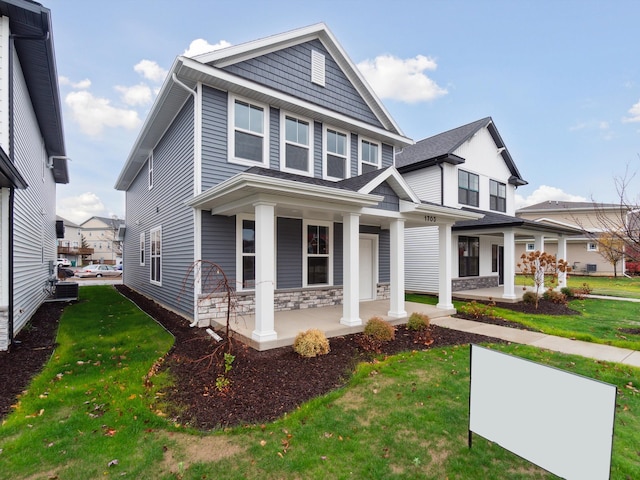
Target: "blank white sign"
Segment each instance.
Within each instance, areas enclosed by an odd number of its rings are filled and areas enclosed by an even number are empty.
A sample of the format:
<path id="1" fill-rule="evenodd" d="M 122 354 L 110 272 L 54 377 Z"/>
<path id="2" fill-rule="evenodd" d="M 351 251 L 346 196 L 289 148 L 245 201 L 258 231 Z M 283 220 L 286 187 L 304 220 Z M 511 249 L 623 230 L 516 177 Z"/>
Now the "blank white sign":
<path id="1" fill-rule="evenodd" d="M 491 441 L 549 471 L 565 479 L 596 480 L 609 478 L 617 390 L 615 386 L 478 346 L 471 345 L 471 377 L 469 430 Z"/>

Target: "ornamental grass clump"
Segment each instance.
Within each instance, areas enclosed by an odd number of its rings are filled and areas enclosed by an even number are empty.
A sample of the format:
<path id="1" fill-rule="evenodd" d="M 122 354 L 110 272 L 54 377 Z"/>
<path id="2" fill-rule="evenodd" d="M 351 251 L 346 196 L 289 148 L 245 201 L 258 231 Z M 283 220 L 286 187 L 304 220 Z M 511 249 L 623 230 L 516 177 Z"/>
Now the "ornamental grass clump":
<path id="1" fill-rule="evenodd" d="M 359 345 L 365 350 L 379 352 L 383 344 L 395 339 L 395 328 L 390 324 L 379 317 L 372 317 L 366 324 L 362 335 L 358 341 Z"/>
<path id="2" fill-rule="evenodd" d="M 330 349 L 329 341 L 328 340 L 323 332 L 317 329 L 312 329 L 298 333 L 294 341 L 293 350 L 301 356 L 310 358 L 329 353 Z"/>
<path id="3" fill-rule="evenodd" d="M 522 297 L 522 301 L 527 304 L 531 304 L 533 305 L 537 304 L 538 300 L 538 294 L 532 291 L 525 291 Z"/>
<path id="4" fill-rule="evenodd" d="M 434 341 L 430 327 L 430 320 L 427 314 L 415 312 L 410 315 L 410 316 L 407 322 L 407 329 L 414 332 L 414 343 L 417 343 L 425 345 L 431 345 Z"/>

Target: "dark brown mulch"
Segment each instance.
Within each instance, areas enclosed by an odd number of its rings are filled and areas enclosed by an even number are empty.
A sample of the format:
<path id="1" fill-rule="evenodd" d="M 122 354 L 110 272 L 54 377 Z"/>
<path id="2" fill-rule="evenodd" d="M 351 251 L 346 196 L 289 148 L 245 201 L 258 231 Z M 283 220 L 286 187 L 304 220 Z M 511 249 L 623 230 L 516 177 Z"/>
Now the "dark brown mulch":
<path id="1" fill-rule="evenodd" d="M 359 348 L 355 334 L 330 339 L 331 350 L 329 354 L 314 358 L 304 358 L 294 353 L 290 346 L 262 352 L 249 348 L 238 342 L 232 340 L 232 352 L 236 357 L 228 376 L 231 382 L 230 388 L 224 393 L 215 388 L 223 349 L 211 355 L 217 347 L 203 329 L 190 327 L 187 320 L 124 286 L 117 286 L 118 290 L 170 331 L 176 339 L 161 368 L 169 370 L 176 381 L 164 397 L 169 403 L 180 406 L 173 414 L 177 422 L 202 429 L 271 421 L 293 410 L 306 401 L 344 385 L 357 362 L 372 359 L 374 355 Z M 62 306 L 58 304 L 45 304 L 35 314 L 29 327 L 19 334 L 21 344 L 12 346 L 11 351 L 0 353 L 0 381 L 3 387 L 0 391 L 0 419 L 8 413 L 18 394 L 26 388 L 31 378 L 40 371 L 55 347 L 55 336 Z M 391 355 L 399 352 L 446 346 L 485 342 L 503 342 L 497 339 L 431 326 L 434 343 L 429 346 L 414 343 L 414 334 L 403 327 L 397 327 L 395 340 L 384 345 L 381 353 Z"/>

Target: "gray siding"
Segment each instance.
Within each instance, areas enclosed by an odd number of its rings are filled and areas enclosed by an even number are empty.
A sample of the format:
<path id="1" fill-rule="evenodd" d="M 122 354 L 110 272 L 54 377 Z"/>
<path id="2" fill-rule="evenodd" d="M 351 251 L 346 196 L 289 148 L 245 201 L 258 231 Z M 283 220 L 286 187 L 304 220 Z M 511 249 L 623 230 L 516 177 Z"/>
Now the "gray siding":
<path id="1" fill-rule="evenodd" d="M 358 156 L 358 144 L 359 138 L 357 134 L 351 134 L 350 144 L 351 150 L 350 155 L 351 153 L 351 177 L 355 177 L 358 176 L 359 159 Z"/>
<path id="2" fill-rule="evenodd" d="M 294 96 L 379 127 L 383 127 L 373 113 L 319 40 L 314 40 L 225 67 L 229 72 Z M 311 82 L 311 50 L 317 50 L 325 55 L 326 85 L 322 87 Z"/>
<path id="3" fill-rule="evenodd" d="M 231 286 L 236 288 L 236 217 L 218 216 L 214 216 L 206 211 L 202 213 L 201 227 L 202 225 L 202 260 L 215 263 L 223 270 Z M 211 293 L 215 288 L 215 286 L 203 282 L 203 293 Z"/>
<path id="4" fill-rule="evenodd" d="M 313 174 L 315 178 L 323 178 L 323 156 L 324 152 L 323 137 L 323 124 L 319 122 L 314 122 L 314 136 L 313 140 L 314 156 L 314 163 Z"/>
<path id="5" fill-rule="evenodd" d="M 399 198 L 395 192 L 387 182 L 384 182 L 377 187 L 370 193 L 380 195 L 384 197 L 382 201 L 373 208 L 375 208 L 384 210 L 395 211 L 395 212 L 399 211 Z"/>
<path id="6" fill-rule="evenodd" d="M 382 144 L 382 169 L 394 165 L 394 147 L 386 144 Z"/>
<path id="7" fill-rule="evenodd" d="M 271 169 L 280 170 L 280 145 L 279 141 L 280 137 L 280 110 L 276 108 L 270 108 L 269 121 L 270 122 L 269 127 L 269 164 Z"/>
<path id="8" fill-rule="evenodd" d="M 14 60 L 14 139 L 14 158 L 15 164 L 29 186 L 24 190 L 15 190 L 14 217 L 14 267 L 13 271 L 14 283 L 14 333 L 18 333 L 30 319 L 46 297 L 44 290 L 50 273 L 50 263 L 56 259 L 55 211 L 56 197 L 56 188 L 51 169 L 43 168 L 47 160 L 47 155 L 30 99 L 29 93 L 16 55 L 12 52 Z"/>
<path id="9" fill-rule="evenodd" d="M 390 236 L 388 230 L 383 230 L 378 227 L 363 225 L 360 228 L 360 233 L 373 234 L 378 236 L 378 282 L 390 282 Z"/>
<path id="10" fill-rule="evenodd" d="M 302 286 L 302 258 L 303 254 L 302 247 L 303 243 L 302 220 L 289 218 L 277 218 L 277 250 L 276 254 L 277 266 L 277 288 L 298 288 Z"/>
<path id="11" fill-rule="evenodd" d="M 343 284 L 343 223 L 333 223 L 334 230 L 333 234 L 334 246 L 334 275 L 333 273 L 334 281 L 334 285 L 338 286 Z"/>
<path id="12" fill-rule="evenodd" d="M 126 194 L 127 228 L 125 240 L 125 259 L 124 278 L 125 284 L 167 306 L 190 317 L 193 315 L 193 298 L 192 293 L 180 291 L 186 279 L 189 286 L 192 280 L 185 277 L 194 260 L 194 210 L 184 204 L 193 197 L 194 181 L 194 162 L 193 99 L 189 99 L 163 137 L 154 148 L 154 184 L 152 189 L 148 188 L 147 165 L 142 169 Z M 162 226 L 161 286 L 150 283 L 150 230 Z M 140 267 L 139 256 L 140 232 L 145 232 L 146 264 Z"/>

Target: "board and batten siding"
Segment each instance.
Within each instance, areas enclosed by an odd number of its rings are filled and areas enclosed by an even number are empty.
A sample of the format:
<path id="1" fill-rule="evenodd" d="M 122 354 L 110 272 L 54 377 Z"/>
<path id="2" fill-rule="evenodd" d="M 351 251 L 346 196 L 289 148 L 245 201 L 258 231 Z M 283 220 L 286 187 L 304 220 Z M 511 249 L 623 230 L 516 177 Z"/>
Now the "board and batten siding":
<path id="1" fill-rule="evenodd" d="M 51 269 L 57 253 L 55 224 L 56 186 L 51 169 L 46 167 L 48 157 L 19 62 L 16 54 L 12 51 L 13 57 L 14 163 L 28 184 L 28 189 L 15 189 L 14 216 L 14 267 L 13 271 L 14 285 L 14 334 L 18 333 L 30 319 L 47 296 L 44 289 L 48 284 L 48 278 L 53 273 Z"/>
<path id="2" fill-rule="evenodd" d="M 125 259 L 124 280 L 125 284 L 175 311 L 189 317 L 193 316 L 193 296 L 189 291 L 181 292 L 183 283 L 192 285 L 192 278 L 185 278 L 194 261 L 194 210 L 184 204 L 194 196 L 194 136 L 193 99 L 189 98 L 165 134 L 153 150 L 154 174 L 153 188 L 148 189 L 148 163 L 142 168 L 126 193 L 127 230 L 125 236 Z M 162 227 L 161 262 L 161 285 L 152 284 L 150 280 L 151 257 L 150 240 L 150 230 Z M 145 266 L 140 266 L 140 235 L 145 232 Z"/>
<path id="3" fill-rule="evenodd" d="M 405 289 L 408 291 L 428 293 L 437 293 L 439 290 L 439 254 L 438 247 L 439 243 L 438 228 L 434 226 L 411 228 L 405 230 Z"/>
<path id="4" fill-rule="evenodd" d="M 378 127 L 383 127 L 369 107 L 319 40 L 314 40 L 247 60 L 225 67 L 224 70 L 239 76 L 340 113 Z M 325 87 L 320 86 L 311 82 L 311 50 L 315 50 L 325 55 Z"/>

